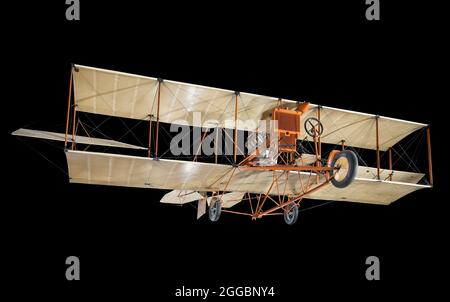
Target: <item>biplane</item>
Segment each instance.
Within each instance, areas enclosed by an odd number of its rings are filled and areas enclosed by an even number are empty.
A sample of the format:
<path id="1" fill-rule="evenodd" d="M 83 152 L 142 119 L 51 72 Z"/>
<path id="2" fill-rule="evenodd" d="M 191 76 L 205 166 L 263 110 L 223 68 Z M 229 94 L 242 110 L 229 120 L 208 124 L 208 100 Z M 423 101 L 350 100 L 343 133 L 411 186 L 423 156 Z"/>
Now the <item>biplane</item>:
<path id="1" fill-rule="evenodd" d="M 294 224 L 299 216 L 299 207 L 302 200 L 343 201 L 387 205 L 412 192 L 433 186 L 430 132 L 429 125 L 420 123 L 313 104 L 179 82 L 78 65 L 73 65 L 70 74 L 65 133 L 18 128 L 12 135 L 39 138 L 63 142 L 68 169 L 69 181 L 73 183 L 168 190 L 160 202 L 171 204 L 184 204 L 197 202 L 197 219 L 207 213 L 211 221 L 217 221 L 222 213 L 245 215 L 254 220 L 270 215 L 281 215 L 288 225 Z M 146 146 L 98 136 L 99 132 L 86 129 L 81 120 L 81 113 L 108 118 L 119 118 L 142 121 L 147 125 Z M 182 123 L 192 128 L 202 129 L 199 147 L 193 153 L 190 159 L 167 157 L 161 151 L 161 123 L 170 124 Z M 415 171 L 393 170 L 393 154 L 397 145 L 411 135 L 422 130 L 426 139 L 428 175 Z M 207 136 L 223 134 L 226 141 L 231 142 L 231 151 L 225 163 L 217 151 L 208 160 L 200 160 L 201 146 L 206 140 Z M 372 150 L 377 164 L 369 168 L 357 150 Z M 90 151 L 89 146 L 102 146 L 110 150 L 133 150 L 134 154 Z M 388 155 L 388 167 L 381 167 L 381 153 Z M 247 133 L 244 145 L 238 143 L 238 133 Z M 201 118 L 192 118 L 194 112 L 201 113 Z M 240 123 L 242 119 L 251 123 Z"/>

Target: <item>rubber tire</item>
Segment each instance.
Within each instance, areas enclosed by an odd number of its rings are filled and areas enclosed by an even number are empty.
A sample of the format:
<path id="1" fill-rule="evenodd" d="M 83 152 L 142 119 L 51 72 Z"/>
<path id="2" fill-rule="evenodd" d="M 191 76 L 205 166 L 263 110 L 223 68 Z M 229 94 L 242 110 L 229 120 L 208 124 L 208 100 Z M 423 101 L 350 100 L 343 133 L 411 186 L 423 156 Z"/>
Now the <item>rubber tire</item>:
<path id="1" fill-rule="evenodd" d="M 295 224 L 298 218 L 299 212 L 298 206 L 294 204 L 295 205 L 290 206 L 289 210 L 284 212 L 284 219 L 286 224 L 291 225 Z M 294 217 L 290 218 L 288 212 L 289 214 L 292 210 L 293 212 L 293 216 Z"/>
<path id="2" fill-rule="evenodd" d="M 355 153 L 349 150 L 345 150 L 340 152 L 333 158 L 332 164 L 331 162 L 331 167 L 335 167 L 336 163 L 339 159 L 344 158 L 348 161 L 348 171 L 344 178 L 345 179 L 339 180 L 333 177 L 331 181 L 334 186 L 338 188 L 344 188 L 348 186 L 352 183 L 356 176 L 358 168 L 358 159 Z M 330 170 L 330 176 L 334 176 L 334 170 Z"/>
<path id="3" fill-rule="evenodd" d="M 221 213 L 221 203 L 219 199 L 213 198 L 211 201 L 208 211 L 210 221 L 215 222 L 219 220 Z"/>

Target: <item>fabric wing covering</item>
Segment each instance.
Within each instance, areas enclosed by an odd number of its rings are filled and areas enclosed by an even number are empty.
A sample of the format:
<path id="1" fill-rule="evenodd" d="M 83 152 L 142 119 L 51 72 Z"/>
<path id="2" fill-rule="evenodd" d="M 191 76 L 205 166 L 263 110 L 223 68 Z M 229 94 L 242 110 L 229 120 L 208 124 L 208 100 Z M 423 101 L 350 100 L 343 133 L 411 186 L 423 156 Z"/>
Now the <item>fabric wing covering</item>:
<path id="1" fill-rule="evenodd" d="M 140 149 L 144 150 L 148 148 L 145 147 L 137 146 L 113 140 L 75 135 L 73 138 L 70 133 L 67 138 L 69 142 L 73 142 L 81 144 L 92 145 L 97 145 L 102 146 L 123 148 L 134 149 Z M 12 135 L 19 136 L 37 138 L 58 141 L 65 141 L 65 133 L 60 133 L 38 130 L 20 128 L 12 133 Z"/>
<path id="2" fill-rule="evenodd" d="M 234 127 L 234 118 L 236 102 L 236 96 L 234 91 L 207 87 L 166 80 L 161 83 L 161 91 L 158 93 L 158 78 L 153 78 L 76 65 L 78 71 L 74 71 L 74 81 L 75 101 L 77 110 L 92 113 L 136 119 L 147 119 L 151 116 L 156 117 L 157 113 L 158 94 L 160 98 L 160 122 L 183 124 L 178 121 L 187 121 L 188 125 L 201 126 L 208 122 L 209 126 L 215 126 L 220 121 L 224 127 Z M 245 93 L 241 93 L 238 99 L 238 105 L 239 119 L 252 121 L 257 120 L 265 113 L 277 105 L 277 98 L 267 97 Z M 241 124 L 237 127 L 243 130 L 254 130 L 257 125 L 250 125 L 248 129 Z M 201 112 L 201 118 L 195 120 L 193 112 Z"/>
<path id="3" fill-rule="evenodd" d="M 66 154 L 68 163 L 70 182 L 77 183 L 163 189 L 173 190 L 204 191 L 218 191 L 223 189 L 230 178 L 227 191 L 236 192 L 265 193 L 270 186 L 274 176 L 273 171 L 253 171 L 241 169 L 226 165 L 163 159 L 155 160 L 151 158 L 112 154 L 68 150 Z M 387 180 L 391 171 L 381 170 L 382 180 L 376 180 L 376 168 L 360 167 L 357 177 L 351 185 L 344 189 L 337 189 L 330 184 L 306 197 L 313 199 L 347 201 L 378 204 L 388 204 L 414 191 L 431 186 L 416 184 L 424 175 L 420 173 L 394 171 L 392 182 Z M 292 172 L 292 177 L 288 177 L 285 194 L 298 194 L 302 192 L 301 183 L 307 183 L 311 174 L 303 172 L 299 176 L 296 172 Z M 285 181 L 283 176 L 279 182 L 279 187 L 284 188 Z M 272 194 L 279 194 L 276 190 Z"/>
<path id="4" fill-rule="evenodd" d="M 379 117 L 373 115 L 357 112 L 322 106 L 320 109 L 320 120 L 323 126 L 323 132 L 321 136 L 321 142 L 332 144 L 339 144 L 344 140 L 345 145 L 355 147 L 376 150 L 376 120 L 378 117 L 379 148 L 381 151 L 385 151 L 413 132 L 427 126 L 428 125 L 424 124 L 396 119 L 380 116 Z M 301 118 L 305 120 L 310 117 L 318 117 L 319 106 L 313 104 L 306 115 Z M 302 133 L 305 134 L 304 123 L 302 123 Z"/>
<path id="5" fill-rule="evenodd" d="M 89 67 L 79 65 L 75 65 L 74 78 L 74 92 L 76 109 L 80 111 L 111 116 L 145 120 L 156 119 L 158 104 L 158 95 L 160 103 L 160 121 L 165 123 L 184 124 L 198 126 L 234 128 L 234 118 L 236 106 L 236 96 L 234 91 L 214 88 L 166 80 L 162 82 L 158 91 L 159 82 L 157 78 L 153 78 Z M 368 114 L 328 107 L 323 106 L 321 110 L 321 121 L 324 127 L 324 132 L 321 137 L 323 143 L 338 144 L 343 140 L 347 146 L 371 149 L 376 149 L 376 116 Z M 279 103 L 277 98 L 245 93 L 240 93 L 237 98 L 238 120 L 237 129 L 242 130 L 255 131 L 258 121 L 269 116 L 272 109 Z M 380 116 L 378 120 L 379 126 L 379 148 L 383 151 L 394 145 L 409 134 L 428 125 Z M 319 106 L 311 104 L 308 111 L 302 116 L 302 120 L 311 117 L 316 117 Z M 283 100 L 283 106 L 294 109 L 297 103 L 290 100 Z M 306 134 L 302 123 L 302 133 L 300 138 L 304 138 Z M 197 118 L 194 112 L 200 112 L 201 116 Z"/>

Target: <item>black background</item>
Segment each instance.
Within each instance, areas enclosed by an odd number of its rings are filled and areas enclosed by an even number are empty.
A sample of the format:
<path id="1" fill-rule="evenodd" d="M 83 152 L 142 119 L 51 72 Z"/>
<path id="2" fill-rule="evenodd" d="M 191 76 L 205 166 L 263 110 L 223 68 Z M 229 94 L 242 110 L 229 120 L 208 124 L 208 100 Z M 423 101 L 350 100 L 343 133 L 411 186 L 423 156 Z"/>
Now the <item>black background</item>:
<path id="1" fill-rule="evenodd" d="M 275 286 L 278 298 L 297 297 L 358 298 L 433 295 L 443 290 L 448 262 L 446 209 L 448 184 L 445 140 L 448 73 L 442 8 L 425 2 L 381 1 L 381 21 L 367 21 L 364 16 L 366 7 L 362 1 L 315 1 L 263 3 L 259 1 L 239 2 L 217 2 L 178 3 L 127 1 L 81 1 L 81 21 L 66 21 L 64 3 L 37 1 L 4 6 L 2 21 L 4 77 L 2 117 L 3 150 L 6 168 L 3 182 L 2 217 L 6 256 L 2 259 L 8 269 L 8 279 L 21 288 L 15 294 L 40 294 L 53 298 L 134 296 L 172 298 L 176 287 L 183 285 L 195 287 L 240 286 Z M 259 94 L 309 101 L 320 104 L 389 116 L 431 124 L 435 175 L 435 188 L 416 192 L 386 207 L 338 202 L 303 213 L 295 226 L 289 227 L 277 217 L 254 222 L 244 218 L 224 215 L 218 223 L 195 219 L 195 209 L 189 206 L 175 207 L 159 204 L 160 191 L 69 184 L 66 176 L 28 147 L 37 149 L 65 169 L 64 153 L 30 139 L 23 144 L 9 133 L 32 122 L 41 125 L 64 125 L 69 71 L 71 62 L 80 64 Z M 370 282 L 365 279 L 365 258 L 372 254 L 381 259 L 381 282 Z M 65 279 L 65 258 L 71 255 L 79 256 L 81 263 L 81 282 L 70 282 Z"/>

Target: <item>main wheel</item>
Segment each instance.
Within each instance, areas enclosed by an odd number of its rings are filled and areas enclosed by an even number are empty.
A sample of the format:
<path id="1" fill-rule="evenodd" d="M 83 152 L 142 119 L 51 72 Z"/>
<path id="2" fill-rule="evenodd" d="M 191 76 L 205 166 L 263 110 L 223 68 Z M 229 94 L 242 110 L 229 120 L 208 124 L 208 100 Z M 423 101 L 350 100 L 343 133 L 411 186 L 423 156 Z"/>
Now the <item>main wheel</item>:
<path id="1" fill-rule="evenodd" d="M 221 204 L 220 199 L 217 198 L 217 197 L 213 197 L 211 201 L 208 212 L 209 212 L 209 218 L 212 222 L 216 222 L 220 218 L 221 210 Z"/>
<path id="2" fill-rule="evenodd" d="M 334 186 L 338 188 L 344 188 L 351 184 L 356 176 L 357 172 L 358 165 L 358 161 L 357 157 L 354 152 L 349 150 L 345 150 L 338 153 L 333 159 L 331 166 L 334 169 L 330 171 L 330 176 L 335 176 L 330 180 Z"/>
<path id="3" fill-rule="evenodd" d="M 298 207 L 296 204 L 292 204 L 288 206 L 284 213 L 284 219 L 287 225 L 292 225 L 297 221 L 299 212 Z"/>

